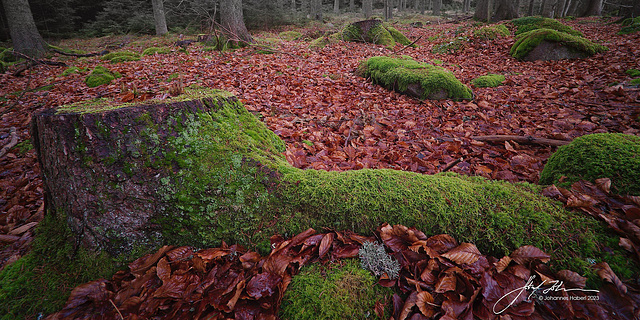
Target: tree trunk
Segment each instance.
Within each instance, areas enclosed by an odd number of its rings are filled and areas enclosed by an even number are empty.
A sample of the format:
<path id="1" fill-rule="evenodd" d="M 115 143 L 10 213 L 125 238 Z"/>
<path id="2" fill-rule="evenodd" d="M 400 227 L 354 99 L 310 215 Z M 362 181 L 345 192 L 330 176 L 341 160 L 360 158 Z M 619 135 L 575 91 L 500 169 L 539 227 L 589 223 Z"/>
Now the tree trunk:
<path id="1" fill-rule="evenodd" d="M 433 5 L 433 15 L 435 16 L 439 16 L 441 15 L 442 1 L 443 0 L 434 0 Z"/>
<path id="2" fill-rule="evenodd" d="M 163 0 L 152 0 L 153 13 L 154 17 L 156 36 L 162 36 L 168 33 L 164 10 L 163 5 Z"/>
<path id="3" fill-rule="evenodd" d="M 601 16 L 602 12 L 603 0 L 589 0 L 586 5 L 586 9 L 582 15 L 583 16 Z"/>
<path id="4" fill-rule="evenodd" d="M 555 10 L 555 17 L 558 18 L 564 17 L 564 9 L 567 3 L 567 0 L 560 0 L 557 2 L 557 6 Z"/>
<path id="5" fill-rule="evenodd" d="M 567 15 L 574 16 L 576 16 L 578 8 L 578 6 L 580 3 L 580 1 L 578 0 L 573 0 L 571 6 L 568 8 Z"/>
<path id="6" fill-rule="evenodd" d="M 492 21 L 512 20 L 511 19 L 517 18 L 517 12 L 515 7 L 515 3 L 511 0 L 498 0 L 495 9 L 495 13 Z"/>
<path id="7" fill-rule="evenodd" d="M 234 42 L 236 45 L 242 43 L 253 43 L 253 39 L 246 28 L 243 17 L 242 0 L 222 0 L 220 3 L 220 9 L 221 25 L 223 32 L 229 37 L 230 41 Z"/>
<path id="8" fill-rule="evenodd" d="M 373 5 L 373 0 L 362 0 L 362 6 L 363 14 L 365 19 L 369 19 L 372 15 Z"/>
<path id="9" fill-rule="evenodd" d="M 487 17 L 489 14 L 488 8 L 489 2 L 489 0 L 478 0 L 476 3 L 476 7 L 474 15 L 473 19 L 477 20 L 482 21 L 488 21 Z"/>
<path id="10" fill-rule="evenodd" d="M 527 16 L 533 16 L 535 0 L 530 0 L 528 9 L 527 14 Z"/>
<path id="11" fill-rule="evenodd" d="M 471 0 L 464 0 L 463 5 L 463 13 L 468 13 L 470 10 L 470 6 Z"/>
<path id="12" fill-rule="evenodd" d="M 296 9 L 296 0 L 292 0 L 291 4 L 292 8 L 292 12 L 293 10 L 295 13 Z"/>
<path id="13" fill-rule="evenodd" d="M 2 0 L 3 5 L 11 39 L 15 51 L 35 58 L 41 57 L 46 51 L 46 44 L 39 33 L 35 24 L 29 4 L 27 0 Z"/>
<path id="14" fill-rule="evenodd" d="M 311 19 L 321 21 L 322 19 L 322 0 L 310 0 L 310 17 Z"/>
<path id="15" fill-rule="evenodd" d="M 387 21 L 393 18 L 393 12 L 392 14 L 393 6 L 393 0 L 383 0 L 384 20 Z"/>
<path id="16" fill-rule="evenodd" d="M 349 5 L 350 11 L 353 12 L 355 11 L 355 0 L 350 0 Z"/>
<path id="17" fill-rule="evenodd" d="M 333 10 L 334 14 L 338 15 L 340 12 L 340 0 L 334 0 L 334 6 Z"/>
<path id="18" fill-rule="evenodd" d="M 543 2 L 541 8 L 541 15 L 542 17 L 553 18 L 553 1 L 545 0 L 543 0 Z"/>

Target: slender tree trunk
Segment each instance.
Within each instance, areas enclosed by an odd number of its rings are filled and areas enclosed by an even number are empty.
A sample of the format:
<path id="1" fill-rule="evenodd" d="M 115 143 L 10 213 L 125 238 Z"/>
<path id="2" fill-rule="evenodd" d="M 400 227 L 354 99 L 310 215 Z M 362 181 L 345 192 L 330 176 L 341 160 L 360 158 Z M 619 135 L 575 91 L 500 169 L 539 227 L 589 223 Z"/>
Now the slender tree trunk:
<path id="1" fill-rule="evenodd" d="M 463 13 L 468 13 L 470 10 L 470 6 L 471 0 L 464 0 L 463 5 Z"/>
<path id="2" fill-rule="evenodd" d="M 570 6 L 571 8 L 572 0 L 567 0 L 563 9 L 562 16 L 565 17 L 568 15 L 569 10 Z"/>
<path id="3" fill-rule="evenodd" d="M 242 2 L 241 0 L 222 0 L 220 3 L 220 9 L 221 25 L 224 33 L 229 37 L 230 41 L 235 42 L 235 44 L 243 43 L 253 43 L 253 39 L 246 28 L 243 17 Z"/>
<path id="4" fill-rule="evenodd" d="M 578 0 L 573 0 L 571 5 L 568 10 L 568 14 L 566 15 L 575 16 L 577 16 L 576 15 L 578 9 L 578 5 L 580 4 L 580 1 Z"/>
<path id="5" fill-rule="evenodd" d="M 489 0 L 478 0 L 476 3 L 476 7 L 474 15 L 474 19 L 481 21 L 487 21 L 487 16 L 489 15 L 488 10 Z"/>
<path id="6" fill-rule="evenodd" d="M 340 0 L 334 0 L 334 7 L 333 11 L 336 15 L 340 13 Z"/>
<path id="7" fill-rule="evenodd" d="M 295 13 L 296 9 L 296 0 L 292 0 L 291 5 L 292 11 L 294 11 Z"/>
<path id="8" fill-rule="evenodd" d="M 516 0 L 515 3 L 515 16 L 516 18 L 519 17 L 521 4 L 521 0 Z"/>
<path id="9" fill-rule="evenodd" d="M 634 1 L 633 7 L 631 11 L 627 11 L 625 15 L 625 17 L 639 17 L 640 15 L 640 1 L 636 0 L 637 1 Z"/>
<path id="10" fill-rule="evenodd" d="M 393 0 L 383 0 L 384 6 L 383 8 L 384 12 L 384 17 L 385 21 L 389 21 L 388 20 L 393 18 Z"/>
<path id="11" fill-rule="evenodd" d="M 439 16 L 441 15 L 442 1 L 443 0 L 434 0 L 433 5 L 433 15 L 435 16 Z"/>
<path id="12" fill-rule="evenodd" d="M 351 13 L 352 12 L 356 11 L 355 10 L 355 0 L 350 0 L 349 5 Z"/>
<path id="13" fill-rule="evenodd" d="M 558 18 L 564 17 L 564 9 L 566 5 L 567 1 L 568 0 L 559 0 L 557 4 L 557 7 L 555 11 L 555 17 Z"/>
<path id="14" fill-rule="evenodd" d="M 512 0 L 498 0 L 496 4 L 494 17 L 493 18 L 494 21 L 510 20 L 516 18 L 517 18 L 517 14 L 515 4 Z"/>
<path id="15" fill-rule="evenodd" d="M 362 0 L 362 8 L 364 16 L 365 19 L 369 19 L 372 15 L 372 10 L 373 8 L 372 3 L 373 5 L 373 0 Z"/>
<path id="16" fill-rule="evenodd" d="M 553 16 L 553 2 L 548 0 L 543 0 L 542 6 L 541 7 L 541 11 L 540 15 L 543 17 L 552 18 Z"/>
<path id="17" fill-rule="evenodd" d="M 533 16 L 535 0 L 530 0 L 528 9 L 527 14 L 527 16 Z"/>
<path id="18" fill-rule="evenodd" d="M 46 51 L 46 45 L 43 39 L 39 33 L 35 24 L 29 4 L 27 0 L 2 0 L 3 5 L 12 42 L 15 51 L 33 57 L 41 57 Z"/>
<path id="19" fill-rule="evenodd" d="M 602 12 L 603 0 L 589 0 L 587 3 L 586 9 L 582 15 L 583 16 L 601 16 Z"/>
<path id="20" fill-rule="evenodd" d="M 310 13 L 311 19 L 316 20 L 322 20 L 322 0 L 311 0 L 310 7 Z"/>
<path id="21" fill-rule="evenodd" d="M 427 7 L 427 0 L 420 0 L 421 4 L 420 10 L 420 14 L 424 15 L 425 13 L 425 11 Z"/>
<path id="22" fill-rule="evenodd" d="M 163 4 L 163 0 L 152 0 L 153 13 L 154 17 L 156 36 L 162 36 L 168 33 L 166 21 L 164 11 Z"/>

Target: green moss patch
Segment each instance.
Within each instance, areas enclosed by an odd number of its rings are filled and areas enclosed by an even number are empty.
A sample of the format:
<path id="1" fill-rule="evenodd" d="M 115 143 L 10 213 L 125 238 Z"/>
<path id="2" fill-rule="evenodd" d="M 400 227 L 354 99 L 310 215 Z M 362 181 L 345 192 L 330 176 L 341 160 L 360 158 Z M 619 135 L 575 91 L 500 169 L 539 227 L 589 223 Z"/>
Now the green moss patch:
<path id="1" fill-rule="evenodd" d="M 524 59 L 530 52 L 544 41 L 558 43 L 587 55 L 592 55 L 609 50 L 604 46 L 596 44 L 587 39 L 551 29 L 536 29 L 522 34 L 518 38 L 518 39 L 512 47 L 509 53 L 515 58 L 520 59 Z"/>
<path id="2" fill-rule="evenodd" d="M 364 77 L 371 78 L 373 82 L 382 85 L 388 89 L 411 94 L 422 99 L 436 98 L 463 99 L 472 99 L 472 93 L 470 89 L 459 81 L 455 77 L 451 72 L 441 67 L 435 66 L 410 59 L 400 59 L 381 56 L 373 57 L 361 63 L 358 73 Z"/>
<path id="3" fill-rule="evenodd" d="M 433 46 L 432 51 L 433 53 L 442 54 L 453 54 L 458 52 L 464 48 L 470 40 L 466 36 L 461 36 L 452 39 L 452 40 L 441 43 L 437 45 Z"/>
<path id="4" fill-rule="evenodd" d="M 285 32 L 280 32 L 279 35 L 280 38 L 286 41 L 292 41 L 300 39 L 302 36 L 303 35 L 299 32 L 295 31 L 283 31 Z"/>
<path id="5" fill-rule="evenodd" d="M 503 24 L 498 24 L 500 25 L 486 26 L 482 27 L 474 31 L 474 36 L 483 39 L 488 40 L 492 40 L 496 39 L 500 37 L 506 37 L 511 35 L 511 34 L 507 27 Z"/>
<path id="6" fill-rule="evenodd" d="M 627 194 L 640 195 L 640 137 L 616 133 L 601 133 L 587 135 L 577 138 L 569 144 L 561 147 L 550 157 L 541 174 L 540 184 L 549 184 L 558 183 L 561 177 L 565 177 L 560 186 L 567 187 L 573 183 L 580 180 L 594 181 L 599 178 L 612 178 L 612 191 L 619 194 Z"/>
<path id="7" fill-rule="evenodd" d="M 86 54 L 87 52 L 83 50 L 77 49 L 65 48 L 52 45 L 48 45 L 48 46 L 50 49 L 54 49 L 61 52 L 69 54 Z"/>
<path id="8" fill-rule="evenodd" d="M 109 83 L 115 79 L 122 76 L 117 72 L 113 72 L 102 66 L 96 66 L 92 71 L 90 75 L 85 78 L 85 82 L 88 87 L 95 87 Z"/>
<path id="9" fill-rule="evenodd" d="M 635 78 L 637 79 L 633 79 L 628 82 L 632 85 L 640 85 L 640 78 Z"/>
<path id="10" fill-rule="evenodd" d="M 386 24 L 379 20 L 365 20 L 348 25 L 343 29 L 340 35 L 343 40 L 347 41 L 372 43 L 386 46 L 390 48 L 394 47 L 398 43 L 405 45 L 411 44 L 411 41 L 399 31 L 387 24 Z"/>
<path id="11" fill-rule="evenodd" d="M 625 71 L 625 73 L 631 77 L 634 78 L 640 77 L 640 70 L 634 69 L 630 69 Z"/>
<path id="12" fill-rule="evenodd" d="M 139 61 L 140 59 L 140 54 L 130 51 L 121 51 L 119 52 L 112 52 L 102 56 L 101 59 L 107 61 L 109 61 L 113 63 L 116 63 L 128 61 Z"/>
<path id="13" fill-rule="evenodd" d="M 619 32 L 617 33 L 621 35 L 634 33 L 640 31 L 640 17 L 635 17 L 637 18 L 632 18 L 626 19 L 622 21 L 622 26 L 623 26 Z"/>
<path id="14" fill-rule="evenodd" d="M 377 318 L 374 310 L 376 301 L 383 303 L 390 300 L 393 293 L 391 289 L 382 287 L 376 284 L 377 280 L 369 271 L 360 268 L 356 260 L 348 260 L 340 262 L 344 265 L 330 265 L 326 267 L 317 264 L 313 264 L 302 269 L 300 273 L 293 278 L 284 296 L 280 311 L 279 317 L 284 320 L 303 320 L 368 319 Z"/>
<path id="15" fill-rule="evenodd" d="M 88 71 L 87 70 L 86 68 L 80 68 L 73 66 L 71 66 L 63 71 L 60 75 L 61 76 L 70 76 L 68 75 L 84 72 Z"/>
<path id="16" fill-rule="evenodd" d="M 168 47 L 149 47 L 142 52 L 142 56 L 152 55 L 157 54 L 167 54 L 171 52 L 171 49 Z"/>
<path id="17" fill-rule="evenodd" d="M 471 79 L 471 84 L 475 86 L 480 88 L 487 87 L 495 87 L 499 86 L 505 81 L 505 77 L 504 75 L 496 74 L 487 74 L 489 75 L 481 76 L 479 77 L 472 80 Z"/>
<path id="18" fill-rule="evenodd" d="M 395 42 L 399 43 L 406 46 L 411 44 L 413 42 L 412 41 L 408 39 L 405 35 L 395 28 L 388 24 L 385 24 L 384 27 L 391 35 Z"/>
<path id="19" fill-rule="evenodd" d="M 582 33 L 554 19 L 538 17 L 521 17 L 523 18 L 514 19 L 509 22 L 517 28 L 515 34 L 517 35 L 529 32 L 533 30 L 540 29 L 550 29 L 576 36 L 582 37 L 584 35 Z"/>

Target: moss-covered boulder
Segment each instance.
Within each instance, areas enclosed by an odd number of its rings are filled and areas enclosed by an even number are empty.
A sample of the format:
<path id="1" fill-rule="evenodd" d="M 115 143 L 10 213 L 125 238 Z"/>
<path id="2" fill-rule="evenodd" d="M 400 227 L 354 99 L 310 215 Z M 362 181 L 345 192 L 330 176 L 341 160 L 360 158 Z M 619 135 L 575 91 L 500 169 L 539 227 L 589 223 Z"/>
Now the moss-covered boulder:
<path id="1" fill-rule="evenodd" d="M 279 317 L 284 320 L 325 320 L 346 319 L 363 320 L 376 318 L 375 307 L 376 302 L 385 303 L 390 301 L 393 294 L 391 289 L 377 285 L 377 279 L 368 271 L 361 268 L 357 260 L 346 260 L 326 267 L 318 264 L 313 264 L 302 269 L 300 273 L 293 278 L 284 296 L 280 310 Z"/>
<path id="2" fill-rule="evenodd" d="M 561 186 L 568 187 L 573 183 L 580 180 L 594 181 L 599 178 L 610 178 L 612 182 L 612 192 L 623 194 L 640 195 L 640 137 L 636 136 L 617 133 L 601 133 L 587 135 L 577 138 L 567 145 L 561 147 L 550 157 L 541 174 L 540 184 L 549 184 L 558 183 L 562 177 Z"/>
<path id="3" fill-rule="evenodd" d="M 492 40 L 496 39 L 500 37 L 507 37 L 511 34 L 508 28 L 503 24 L 497 24 L 499 25 L 485 26 L 478 29 L 473 32 L 474 36 L 486 40 Z"/>
<path id="4" fill-rule="evenodd" d="M 607 47 L 594 43 L 587 39 L 551 29 L 537 29 L 521 34 L 510 50 L 510 54 L 515 58 L 527 61 L 542 60 L 555 60 L 581 58 L 585 58 L 601 52 L 608 51 Z"/>
<path id="5" fill-rule="evenodd" d="M 346 26 L 342 31 L 341 34 L 342 39 L 346 41 L 360 42 L 364 42 L 378 44 L 386 46 L 390 48 L 394 47 L 398 43 L 405 45 L 411 44 L 411 41 L 399 31 L 391 26 L 379 20 L 374 19 L 372 20 L 367 20 L 356 22 Z"/>
<path id="6" fill-rule="evenodd" d="M 102 66 L 96 66 L 92 71 L 85 79 L 85 84 L 89 87 L 95 87 L 109 83 L 115 79 L 122 76 L 117 72 L 113 72 L 106 68 Z"/>
<path id="7" fill-rule="evenodd" d="M 373 82 L 381 85 L 388 89 L 398 91 L 422 99 L 472 99 L 472 93 L 470 89 L 459 81 L 455 77 L 451 72 L 441 67 L 419 62 L 407 57 L 402 59 L 380 56 L 373 57 L 361 63 L 356 73 L 361 76 L 372 79 Z"/>
<path id="8" fill-rule="evenodd" d="M 580 32 L 568 26 L 563 24 L 557 20 L 549 18 L 544 18 L 537 16 L 531 16 L 511 20 L 510 23 L 516 27 L 515 35 L 517 35 L 529 32 L 533 30 L 540 29 L 550 29 L 576 36 L 580 37 L 584 35 Z"/>
<path id="9" fill-rule="evenodd" d="M 505 81 L 505 77 L 504 75 L 496 74 L 490 74 L 482 76 L 481 76 L 472 80 L 471 79 L 471 84 L 476 87 L 480 88 L 489 87 L 495 87 L 499 86 Z"/>
<path id="10" fill-rule="evenodd" d="M 139 61 L 140 59 L 140 54 L 137 53 L 132 51 L 120 51 L 118 52 L 113 52 L 106 54 L 101 57 L 101 59 L 105 61 L 109 61 L 113 63 L 116 63 L 128 61 Z"/>
<path id="11" fill-rule="evenodd" d="M 157 54 L 167 54 L 171 52 L 171 49 L 168 47 L 149 47 L 142 52 L 142 56 L 152 55 Z"/>

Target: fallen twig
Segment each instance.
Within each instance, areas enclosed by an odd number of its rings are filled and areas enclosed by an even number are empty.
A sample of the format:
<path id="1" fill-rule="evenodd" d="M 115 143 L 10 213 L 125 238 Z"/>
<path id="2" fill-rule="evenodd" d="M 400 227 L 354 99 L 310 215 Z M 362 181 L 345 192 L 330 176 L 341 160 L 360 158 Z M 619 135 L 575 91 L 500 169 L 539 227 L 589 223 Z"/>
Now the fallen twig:
<path id="1" fill-rule="evenodd" d="M 445 172 L 451 169 L 456 165 L 463 161 L 465 159 L 462 157 L 458 159 L 457 159 L 451 163 L 446 166 L 441 172 Z"/>
<path id="2" fill-rule="evenodd" d="M 15 146 L 18 142 L 18 138 L 15 127 L 11 127 L 10 131 L 11 139 L 9 143 L 3 147 L 0 151 L 0 158 L 5 155 L 8 151 L 9 150 Z"/>
<path id="3" fill-rule="evenodd" d="M 398 51 L 395 51 L 394 54 L 397 54 L 403 51 L 409 47 L 413 45 L 423 37 L 421 36 L 419 37 L 411 43 L 405 46 L 405 47 Z"/>
<path id="4" fill-rule="evenodd" d="M 502 135 L 489 135 L 487 136 L 472 136 L 471 139 L 479 141 L 493 142 L 497 142 L 514 141 L 519 143 L 528 144 L 535 144 L 553 146 L 560 146 L 565 145 L 570 143 L 571 141 L 551 139 L 533 137 L 531 136 Z"/>

